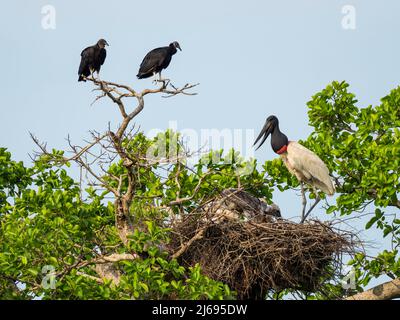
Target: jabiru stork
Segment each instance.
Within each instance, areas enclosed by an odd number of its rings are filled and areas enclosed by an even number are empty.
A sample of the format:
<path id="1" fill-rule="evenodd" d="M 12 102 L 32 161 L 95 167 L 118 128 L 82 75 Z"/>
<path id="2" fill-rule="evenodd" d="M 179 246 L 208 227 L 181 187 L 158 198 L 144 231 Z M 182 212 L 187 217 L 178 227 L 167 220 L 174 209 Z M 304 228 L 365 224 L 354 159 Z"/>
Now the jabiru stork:
<path id="1" fill-rule="evenodd" d="M 305 221 L 306 218 L 318 203 L 320 199 L 316 188 L 328 195 L 333 195 L 335 192 L 335 188 L 329 174 L 329 171 L 325 163 L 314 153 L 297 142 L 288 140 L 287 136 L 280 131 L 278 117 L 271 115 L 273 116 L 268 117 L 265 124 L 257 138 L 254 144 L 255 146 L 262 137 L 262 140 L 256 150 L 258 150 L 271 133 L 271 145 L 274 152 L 280 156 L 290 173 L 296 176 L 300 183 L 303 202 L 302 218 L 301 223 Z M 307 203 L 304 190 L 304 183 L 309 184 L 313 189 L 316 196 L 316 200 L 307 213 L 305 213 Z"/>

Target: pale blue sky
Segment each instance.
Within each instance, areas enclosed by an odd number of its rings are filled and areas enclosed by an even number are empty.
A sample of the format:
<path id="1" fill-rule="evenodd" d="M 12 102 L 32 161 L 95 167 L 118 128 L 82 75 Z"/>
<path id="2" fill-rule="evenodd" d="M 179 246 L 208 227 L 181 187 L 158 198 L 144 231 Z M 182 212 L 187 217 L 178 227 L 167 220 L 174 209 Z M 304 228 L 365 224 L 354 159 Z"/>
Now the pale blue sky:
<path id="1" fill-rule="evenodd" d="M 400 48 L 398 39 L 400 2 L 396 0 L 380 1 L 376 0 L 342 1 L 337 0 L 227 1 L 123 1 L 119 0 L 107 1 L 16 0 L 3 2 L 0 14 L 0 37 L 2 48 L 0 63 L 1 100 L 0 146 L 5 146 L 12 152 L 15 159 L 29 161 L 28 154 L 35 148 L 27 132 L 33 132 L 52 147 L 65 148 L 68 133 L 76 143 L 88 137 L 88 129 L 105 130 L 109 121 L 113 127 L 120 121 L 118 110 L 106 100 L 90 106 L 95 97 L 91 85 L 76 82 L 81 50 L 102 37 L 109 41 L 108 56 L 101 73 L 102 78 L 129 84 L 138 89 L 153 85 L 149 80 L 138 81 L 135 76 L 143 56 L 152 48 L 165 45 L 177 39 L 183 50 L 173 57 L 171 65 L 164 74 L 178 85 L 200 82 L 196 97 L 181 96 L 166 100 L 156 96 L 147 98 L 145 108 L 136 121 L 146 133 L 155 128 L 166 129 L 170 121 L 177 121 L 178 129 L 191 128 L 198 131 L 209 128 L 252 129 L 258 132 L 267 116 L 273 113 L 280 118 L 282 130 L 293 140 L 306 138 L 312 129 L 308 126 L 306 101 L 333 80 L 347 80 L 359 100 L 359 106 L 378 103 L 380 98 L 398 85 Z M 275 200 L 281 207 L 284 216 L 299 215 L 301 199 L 293 191 L 277 195 Z M 56 10 L 56 30 L 44 30 L 41 25 L 43 5 L 52 4 Z M 356 10 L 356 30 L 343 30 L 341 22 L 343 5 L 353 5 Z M 268 145 L 255 154 L 261 162 L 275 157 Z M 374 238 L 376 233 L 367 234 Z"/>

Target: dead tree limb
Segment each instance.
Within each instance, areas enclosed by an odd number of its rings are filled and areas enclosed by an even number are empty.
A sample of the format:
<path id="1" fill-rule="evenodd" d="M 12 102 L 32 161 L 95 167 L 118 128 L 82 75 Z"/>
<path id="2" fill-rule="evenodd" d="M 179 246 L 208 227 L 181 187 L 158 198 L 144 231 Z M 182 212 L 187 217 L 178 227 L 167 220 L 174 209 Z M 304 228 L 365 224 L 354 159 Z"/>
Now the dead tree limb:
<path id="1" fill-rule="evenodd" d="M 172 259 L 176 259 L 180 257 L 194 242 L 202 238 L 204 233 L 206 229 L 204 229 L 206 228 L 199 230 L 192 238 L 183 245 L 181 247 L 178 251 L 171 256 Z"/>
<path id="2" fill-rule="evenodd" d="M 72 144 L 68 137 L 68 142 L 73 154 L 71 157 L 56 156 L 47 151 L 47 145 L 40 142 L 32 133 L 31 137 L 41 151 L 41 155 L 46 155 L 50 160 L 58 164 L 64 164 L 68 162 L 74 162 L 95 180 L 90 185 L 99 186 L 111 192 L 115 198 L 114 202 L 115 214 L 115 224 L 121 241 L 126 245 L 128 242 L 128 237 L 134 230 L 131 211 L 131 205 L 135 195 L 137 184 L 133 166 L 138 164 L 139 160 L 132 157 L 122 144 L 125 139 L 132 138 L 128 129 L 132 121 L 144 108 L 145 104 L 144 97 L 150 94 L 163 94 L 168 97 L 179 95 L 193 95 L 197 94 L 188 91 L 199 84 L 191 85 L 187 84 L 180 88 L 171 84 L 170 80 L 165 79 L 157 82 L 161 85 L 154 89 L 145 89 L 140 92 L 127 85 L 114 82 L 101 80 L 92 78 L 86 78 L 96 87 L 92 90 L 101 92 L 96 98 L 92 104 L 103 98 L 108 98 L 117 106 L 123 120 L 115 132 L 110 129 L 104 134 L 96 134 L 92 133 L 93 141 L 88 142 L 86 146 L 81 147 Z M 102 162 L 113 162 L 117 154 L 119 156 L 126 171 L 121 177 L 114 177 L 103 170 Z M 136 106 L 129 112 L 125 101 L 130 98 L 136 99 Z M 98 147 L 102 150 L 99 155 L 95 156 L 92 150 Z M 118 187 L 113 187 L 108 181 L 111 180 L 118 181 Z M 111 270 L 99 268 L 99 272 L 105 274 Z M 123 178 L 127 183 L 127 188 L 122 188 Z M 91 162 L 87 159 L 91 157 Z M 94 166 L 97 161 L 98 166 Z"/>
<path id="3" fill-rule="evenodd" d="M 170 84 L 170 80 L 165 80 L 161 81 L 161 86 L 156 89 L 146 89 L 141 92 L 138 92 L 129 86 L 120 84 L 113 82 L 103 81 L 92 79 L 87 79 L 94 83 L 98 90 L 102 91 L 102 95 L 97 98 L 108 96 L 113 103 L 117 104 L 123 119 L 115 134 L 110 130 L 108 134 L 111 139 L 112 145 L 122 160 L 127 173 L 128 186 L 126 191 L 123 195 L 117 193 L 114 205 L 115 209 L 116 224 L 120 237 L 124 244 L 127 244 L 129 234 L 133 232 L 133 225 L 131 218 L 130 207 L 134 197 L 136 184 L 136 180 L 131 168 L 134 162 L 125 150 L 122 144 L 127 129 L 132 120 L 144 109 L 144 97 L 149 94 L 163 93 L 172 96 L 180 94 L 190 94 L 186 91 L 193 88 L 197 85 L 186 85 L 181 88 L 176 88 Z M 128 114 L 123 99 L 126 98 L 136 98 L 137 104 L 133 111 Z M 172 86 L 172 90 L 167 87 Z M 118 89 L 125 90 L 122 92 Z"/>

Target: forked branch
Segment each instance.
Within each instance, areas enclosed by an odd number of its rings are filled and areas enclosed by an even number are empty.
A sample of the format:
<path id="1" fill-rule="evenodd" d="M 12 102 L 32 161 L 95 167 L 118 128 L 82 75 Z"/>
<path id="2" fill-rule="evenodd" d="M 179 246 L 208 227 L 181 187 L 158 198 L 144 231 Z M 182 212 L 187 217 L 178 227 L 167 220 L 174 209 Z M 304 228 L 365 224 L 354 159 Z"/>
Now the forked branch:
<path id="1" fill-rule="evenodd" d="M 124 244 L 127 244 L 129 235 L 133 230 L 130 209 L 134 197 L 137 182 L 133 167 L 138 161 L 126 148 L 122 142 L 126 139 L 132 139 L 132 134 L 127 130 L 132 121 L 144 108 L 145 104 L 144 97 L 150 94 L 162 94 L 166 97 L 170 97 L 178 95 L 196 95 L 189 90 L 195 87 L 199 84 L 191 85 L 187 84 L 180 88 L 171 84 L 170 80 L 164 80 L 158 81 L 159 86 L 154 89 L 145 89 L 141 91 L 137 91 L 130 86 L 110 81 L 106 81 L 89 77 L 85 79 L 91 82 L 96 87 L 92 90 L 100 92 L 92 104 L 103 98 L 109 98 L 113 103 L 117 105 L 122 118 L 122 122 L 117 128 L 115 132 L 110 129 L 104 134 L 92 134 L 93 139 L 84 146 L 79 146 L 72 144 L 68 136 L 68 142 L 72 153 L 72 157 L 67 157 L 57 154 L 53 154 L 47 150 L 46 144 L 42 143 L 31 133 L 32 139 L 39 148 L 41 152 L 35 156 L 46 155 L 49 160 L 57 164 L 64 164 L 68 162 L 74 162 L 96 182 L 91 182 L 90 185 L 99 186 L 107 190 L 113 194 L 115 198 L 114 204 L 115 210 L 115 223 L 121 239 Z M 121 176 L 117 177 L 109 173 L 104 169 L 103 165 L 113 163 L 117 156 L 122 160 L 122 164 L 126 170 Z M 125 101 L 130 98 L 136 99 L 136 105 L 132 111 L 128 111 Z M 190 198 L 177 199 L 177 203 L 179 203 L 190 200 Z M 121 188 L 124 180 L 128 184 L 123 188 Z M 117 181 L 118 185 L 113 184 L 112 181 Z M 194 195 L 199 188 L 199 185 L 195 190 Z"/>

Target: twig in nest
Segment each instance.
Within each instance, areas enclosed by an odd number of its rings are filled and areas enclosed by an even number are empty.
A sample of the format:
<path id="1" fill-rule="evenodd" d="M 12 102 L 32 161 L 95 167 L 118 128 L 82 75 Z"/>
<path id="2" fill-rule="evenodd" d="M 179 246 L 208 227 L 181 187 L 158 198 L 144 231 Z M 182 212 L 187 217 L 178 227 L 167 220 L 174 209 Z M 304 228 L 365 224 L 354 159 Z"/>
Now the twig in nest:
<path id="1" fill-rule="evenodd" d="M 201 229 L 187 242 L 182 246 L 181 247 L 176 253 L 171 256 L 172 259 L 176 259 L 180 256 L 189 248 L 191 244 L 197 240 L 199 240 L 202 238 L 205 231 L 205 229 Z"/>

